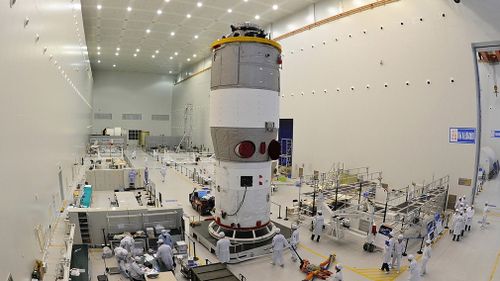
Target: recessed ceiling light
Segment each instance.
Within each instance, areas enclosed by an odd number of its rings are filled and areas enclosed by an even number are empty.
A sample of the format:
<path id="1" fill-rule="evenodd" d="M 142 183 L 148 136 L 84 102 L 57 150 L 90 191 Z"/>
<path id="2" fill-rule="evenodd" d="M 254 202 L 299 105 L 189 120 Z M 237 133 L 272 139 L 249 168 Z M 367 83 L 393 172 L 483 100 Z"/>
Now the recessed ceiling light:
<path id="1" fill-rule="evenodd" d="M 97 63 L 101 63 L 100 59 L 99 61 L 98 59 Z"/>
<path id="2" fill-rule="evenodd" d="M 117 52 L 116 51 L 115 56 L 119 56 L 119 53 Z"/>
<path id="3" fill-rule="evenodd" d="M 278 5 L 276 4 L 275 3 L 272 7 L 273 10 L 277 10 L 278 9 Z"/>
<path id="4" fill-rule="evenodd" d="M 136 57 L 137 57 L 137 53 L 134 53 L 133 56 Z"/>
<path id="5" fill-rule="evenodd" d="M 116 64 L 113 64 L 113 67 L 116 67 Z"/>
<path id="6" fill-rule="evenodd" d="M 171 36 L 175 36 L 175 32 L 171 32 L 170 34 Z"/>
<path id="7" fill-rule="evenodd" d="M 162 10 L 157 10 L 157 14 L 160 15 L 162 14 Z"/>
<path id="8" fill-rule="evenodd" d="M 187 58 L 188 63 L 190 61 L 192 60 L 189 58 Z"/>
<path id="9" fill-rule="evenodd" d="M 194 35 L 194 38 L 197 39 L 200 37 L 198 35 Z"/>
<path id="10" fill-rule="evenodd" d="M 115 49 L 118 51 L 120 51 L 120 48 L 118 47 Z"/>
<path id="11" fill-rule="evenodd" d="M 150 56 L 153 58 L 155 58 L 155 55 Z"/>
<path id="12" fill-rule="evenodd" d="M 150 33 L 151 31 L 152 30 L 148 29 L 147 28 L 146 33 Z"/>
<path id="13" fill-rule="evenodd" d="M 171 60 L 174 58 L 171 56 L 168 58 Z"/>
<path id="14" fill-rule="evenodd" d="M 165 0 L 166 3 L 170 2 L 170 0 Z"/>
<path id="15" fill-rule="evenodd" d="M 244 2 L 248 2 L 248 0 L 244 0 Z"/>
<path id="16" fill-rule="evenodd" d="M 140 49 L 138 48 L 137 47 L 136 52 L 140 52 Z"/>
<path id="17" fill-rule="evenodd" d="M 97 46 L 97 50 L 100 50 L 101 49 L 100 46 Z"/>
<path id="18" fill-rule="evenodd" d="M 201 2 L 197 2 L 197 7 L 202 7 L 203 5 L 203 3 Z"/>
<path id="19" fill-rule="evenodd" d="M 97 55 L 100 55 L 101 53 L 102 52 L 97 52 Z"/>
<path id="20" fill-rule="evenodd" d="M 191 18 L 191 14 L 187 14 L 186 16 L 187 18 Z"/>
<path id="21" fill-rule="evenodd" d="M 232 9 L 228 9 L 227 11 L 228 13 L 232 13 Z"/>
<path id="22" fill-rule="evenodd" d="M 178 54 L 178 52 L 175 52 L 174 55 L 177 56 Z"/>
<path id="23" fill-rule="evenodd" d="M 171 72 L 173 71 L 169 71 L 169 74 L 173 73 Z"/>
<path id="24" fill-rule="evenodd" d="M 130 7 L 127 7 L 127 11 L 130 11 L 128 12 L 132 11 L 132 7 L 128 6 Z"/>
<path id="25" fill-rule="evenodd" d="M 159 50 L 156 50 L 155 53 L 158 54 L 159 52 Z"/>
<path id="26" fill-rule="evenodd" d="M 97 9 L 100 10 L 102 9 L 102 5 L 97 5 Z"/>
<path id="27" fill-rule="evenodd" d="M 256 20 L 259 20 L 260 18 L 259 14 L 258 16 L 257 14 L 255 17 Z"/>
<path id="28" fill-rule="evenodd" d="M 198 56 L 195 54 L 193 54 L 193 57 L 196 58 Z"/>

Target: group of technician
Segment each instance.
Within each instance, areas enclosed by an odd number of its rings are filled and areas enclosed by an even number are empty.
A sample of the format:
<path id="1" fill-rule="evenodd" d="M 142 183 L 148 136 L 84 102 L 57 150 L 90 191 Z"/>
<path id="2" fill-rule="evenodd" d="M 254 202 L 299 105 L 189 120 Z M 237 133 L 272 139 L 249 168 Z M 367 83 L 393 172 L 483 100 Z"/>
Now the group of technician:
<path id="1" fill-rule="evenodd" d="M 120 270 L 124 275 L 129 277 L 134 281 L 145 281 L 144 275 L 151 270 L 144 266 L 141 250 L 134 247 L 135 243 L 134 239 L 130 233 L 126 233 L 124 238 L 120 241 L 120 245 L 113 250 Z M 173 253 L 172 249 L 173 245 L 173 240 L 167 230 L 162 230 L 162 231 L 158 238 L 157 242 L 158 248 L 156 252 L 156 261 L 158 265 L 158 269 L 160 272 L 173 271 L 176 265 L 173 257 Z"/>
<path id="2" fill-rule="evenodd" d="M 464 236 L 466 230 L 469 231 L 471 230 L 472 222 L 475 213 L 474 206 L 469 206 L 465 196 L 461 196 L 456 202 L 455 207 L 455 211 L 451 219 L 451 229 L 453 236 L 452 241 L 460 241 L 460 238 Z"/>
<path id="3" fill-rule="evenodd" d="M 391 268 L 399 274 L 401 267 L 401 262 L 403 257 L 404 245 L 404 235 L 398 235 L 397 239 L 394 239 L 394 234 L 392 231 L 389 235 L 389 239 L 385 241 L 384 251 L 383 256 L 383 260 L 381 270 L 386 272 L 387 275 L 390 272 Z M 419 268 L 418 263 L 414 255 L 408 255 L 409 269 L 409 280 L 414 281 L 420 280 L 420 276 L 426 275 L 428 261 L 430 260 L 432 251 L 431 245 L 432 241 L 430 240 L 426 240 L 422 255 L 422 262 Z"/>

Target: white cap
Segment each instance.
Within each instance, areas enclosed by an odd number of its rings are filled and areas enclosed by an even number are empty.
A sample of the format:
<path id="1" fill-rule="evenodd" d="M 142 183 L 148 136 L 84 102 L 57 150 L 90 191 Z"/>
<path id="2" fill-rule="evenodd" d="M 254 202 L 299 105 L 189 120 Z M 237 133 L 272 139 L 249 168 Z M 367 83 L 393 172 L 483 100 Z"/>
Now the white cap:
<path id="1" fill-rule="evenodd" d="M 225 233 L 221 231 L 220 233 L 219 231 L 219 235 L 222 239 L 223 238 L 225 237 Z"/>
<path id="2" fill-rule="evenodd" d="M 166 234 L 167 232 L 166 228 L 165 230 L 164 228 L 161 232 L 162 234 Z"/>
<path id="3" fill-rule="evenodd" d="M 414 255 L 410 254 L 409 256 L 408 254 L 408 260 L 413 260 L 414 259 Z"/>
<path id="4" fill-rule="evenodd" d="M 299 227 L 295 224 L 293 224 L 292 223 L 291 228 L 295 230 L 296 229 Z"/>
<path id="5" fill-rule="evenodd" d="M 316 212 L 320 215 L 322 215 L 322 211 L 320 211 Z"/>
<path id="6" fill-rule="evenodd" d="M 426 244 L 431 244 L 432 242 L 429 238 L 427 241 L 426 239 Z"/>
<path id="7" fill-rule="evenodd" d="M 401 234 L 399 236 L 398 234 L 398 239 L 401 240 L 405 237 Z"/>
<path id="8" fill-rule="evenodd" d="M 394 237 L 395 234 L 394 231 L 392 231 L 388 234 L 392 237 Z"/>
<path id="9" fill-rule="evenodd" d="M 164 240 L 162 239 L 158 239 L 157 244 L 163 244 L 164 242 Z"/>
<path id="10" fill-rule="evenodd" d="M 276 228 L 275 232 L 278 233 L 280 233 L 281 229 L 280 231 L 280 228 Z"/>
<path id="11" fill-rule="evenodd" d="M 340 270 L 342 270 L 343 266 L 341 264 L 337 264 L 335 267 Z"/>
<path id="12" fill-rule="evenodd" d="M 137 256 L 133 259 L 137 262 L 143 261 L 142 260 L 142 258 L 138 256 Z"/>

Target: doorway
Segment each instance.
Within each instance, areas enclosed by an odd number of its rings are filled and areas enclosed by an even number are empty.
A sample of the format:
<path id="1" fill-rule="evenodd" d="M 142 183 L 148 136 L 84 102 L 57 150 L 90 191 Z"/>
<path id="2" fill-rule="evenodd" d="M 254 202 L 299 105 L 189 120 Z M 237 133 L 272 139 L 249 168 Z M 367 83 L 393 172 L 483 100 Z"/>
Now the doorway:
<path id="1" fill-rule="evenodd" d="M 500 168 L 499 164 L 500 150 L 500 51 L 500 42 L 473 45 L 475 58 L 478 93 L 478 141 L 476 161 L 477 166 L 476 173 L 476 183 L 473 187 L 473 197 L 481 191 L 484 184 L 497 179 Z"/>
<path id="2" fill-rule="evenodd" d="M 293 152 L 293 119 L 280 119 L 279 126 L 279 141 L 281 145 L 281 151 L 280 155 L 279 164 L 283 172 L 290 178 L 292 174 Z"/>

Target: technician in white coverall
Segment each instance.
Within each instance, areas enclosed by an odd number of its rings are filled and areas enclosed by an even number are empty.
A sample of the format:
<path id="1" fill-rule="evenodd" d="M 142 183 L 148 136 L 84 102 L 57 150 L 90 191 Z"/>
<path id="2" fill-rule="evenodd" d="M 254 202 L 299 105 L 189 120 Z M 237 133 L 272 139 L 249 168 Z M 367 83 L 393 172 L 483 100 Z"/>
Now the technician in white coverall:
<path id="1" fill-rule="evenodd" d="M 223 263 L 228 263 L 230 260 L 230 248 L 231 244 L 230 240 L 226 237 L 224 232 L 220 232 L 219 235 L 221 238 L 217 241 L 216 246 L 216 255 L 220 262 Z"/>
<path id="2" fill-rule="evenodd" d="M 270 263 L 274 265 L 276 264 L 281 265 L 279 266 L 284 267 L 283 260 L 283 252 L 285 248 L 289 247 L 288 243 L 285 237 L 280 233 L 280 229 L 276 227 L 276 234 L 273 238 L 272 243 L 273 252 L 272 257 L 273 261 Z"/>
<path id="3" fill-rule="evenodd" d="M 298 258 L 298 256 L 296 252 L 300 241 L 299 236 L 299 232 L 298 228 L 296 224 L 292 224 L 291 229 L 292 227 L 292 233 L 290 241 L 290 247 L 294 249 L 291 249 L 291 257 L 293 262 L 296 262 Z"/>

